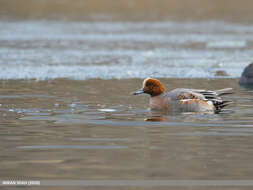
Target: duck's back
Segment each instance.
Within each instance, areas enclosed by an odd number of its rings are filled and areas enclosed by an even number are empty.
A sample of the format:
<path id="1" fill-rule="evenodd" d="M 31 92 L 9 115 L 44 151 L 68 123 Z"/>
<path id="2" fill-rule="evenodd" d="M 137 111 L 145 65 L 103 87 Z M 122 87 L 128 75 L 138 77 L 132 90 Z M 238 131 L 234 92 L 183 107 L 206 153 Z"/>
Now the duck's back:
<path id="1" fill-rule="evenodd" d="M 228 91 L 232 90 L 230 89 L 225 89 L 214 91 L 207 90 L 191 89 L 179 88 L 163 94 L 164 98 L 169 99 L 168 103 L 170 108 L 175 111 L 190 112 L 210 111 L 219 110 L 230 103 L 232 103 L 229 101 L 224 101 L 219 97 L 222 95 L 229 94 Z"/>

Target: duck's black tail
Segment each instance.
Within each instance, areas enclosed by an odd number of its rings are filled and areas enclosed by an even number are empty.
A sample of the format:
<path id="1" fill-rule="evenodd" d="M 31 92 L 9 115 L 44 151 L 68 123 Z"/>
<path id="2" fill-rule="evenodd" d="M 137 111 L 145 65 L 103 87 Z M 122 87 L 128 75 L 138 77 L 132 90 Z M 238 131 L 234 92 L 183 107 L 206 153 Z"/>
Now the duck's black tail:
<path id="1" fill-rule="evenodd" d="M 214 99 L 212 99 L 212 101 L 216 109 L 217 110 L 219 111 L 220 110 L 226 106 L 231 104 L 234 102 L 227 100 L 222 100 L 220 96 L 229 95 L 229 94 L 233 94 L 232 90 L 231 92 L 232 88 L 226 88 L 224 89 L 214 91 L 216 92 L 216 98 Z"/>
<path id="2" fill-rule="evenodd" d="M 223 108 L 228 105 L 232 104 L 234 102 L 226 100 L 216 99 L 217 100 L 212 100 L 213 104 L 218 112 L 220 110 Z"/>
<path id="3" fill-rule="evenodd" d="M 230 101 L 224 100 L 222 100 L 221 96 L 232 94 L 234 92 L 230 92 L 232 91 L 232 88 L 224 88 L 226 89 L 215 90 L 217 91 L 205 90 L 195 90 L 195 92 L 202 94 L 207 101 L 211 101 L 215 107 L 217 111 L 222 109 L 224 107 L 234 102 Z"/>

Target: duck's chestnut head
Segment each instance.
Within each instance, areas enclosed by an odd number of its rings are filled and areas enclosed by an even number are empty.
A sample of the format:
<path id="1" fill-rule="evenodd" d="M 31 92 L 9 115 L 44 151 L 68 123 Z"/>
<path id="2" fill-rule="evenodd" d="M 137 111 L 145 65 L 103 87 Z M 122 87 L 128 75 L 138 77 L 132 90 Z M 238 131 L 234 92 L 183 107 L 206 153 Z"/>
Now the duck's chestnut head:
<path id="1" fill-rule="evenodd" d="M 145 93 L 151 95 L 152 97 L 157 96 L 165 92 L 165 89 L 161 82 L 157 79 L 151 78 L 146 78 L 143 82 L 143 87 L 135 92 L 134 95 L 137 95 Z"/>

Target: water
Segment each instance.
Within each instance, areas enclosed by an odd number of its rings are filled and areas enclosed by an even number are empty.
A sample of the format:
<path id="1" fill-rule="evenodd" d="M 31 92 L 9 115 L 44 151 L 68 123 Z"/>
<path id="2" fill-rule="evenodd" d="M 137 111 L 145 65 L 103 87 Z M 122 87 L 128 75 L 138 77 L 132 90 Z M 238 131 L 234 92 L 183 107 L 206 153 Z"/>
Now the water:
<path id="1" fill-rule="evenodd" d="M 185 184 L 184 180 L 198 180 L 188 182 L 198 186 L 202 183 L 215 183 L 215 180 L 234 180 L 234 183 L 240 184 L 237 180 L 249 180 L 253 174 L 251 163 L 253 155 L 252 146 L 253 127 L 252 110 L 252 89 L 240 87 L 237 83 L 237 79 L 162 79 L 168 89 L 179 87 L 217 89 L 228 87 L 234 88 L 234 94 L 226 98 L 235 102 L 219 114 L 195 113 L 170 114 L 153 113 L 147 110 L 148 106 L 148 96 L 133 96 L 129 93 L 141 87 L 142 79 L 136 79 L 107 80 L 93 79 L 80 81 L 76 80 L 58 79 L 49 81 L 17 80 L 1 81 L 0 111 L 1 121 L 0 139 L 1 147 L 0 178 L 4 179 L 49 180 L 99 180 L 96 182 L 92 181 L 86 182 L 91 184 L 104 183 L 100 180 L 112 180 L 111 185 L 116 187 L 118 183 L 125 187 L 134 179 L 137 186 L 152 186 L 159 182 L 155 180 L 176 180 L 176 182 L 167 181 L 159 183 L 165 183 L 167 187 L 174 183 Z M 210 180 L 205 182 L 199 180 Z"/>
<path id="2" fill-rule="evenodd" d="M 84 80 L 92 78 L 111 79 L 144 78 L 148 76 L 171 78 L 236 78 L 240 76 L 244 67 L 252 61 L 253 53 L 253 25 L 218 21 L 184 22 L 103 22 L 49 21 L 0 21 L 0 68 L 3 72 L 0 73 L 0 79 L 35 79 L 40 80 L 60 78 L 67 78 L 71 79 Z M 225 74 L 219 75 L 220 70 Z"/>

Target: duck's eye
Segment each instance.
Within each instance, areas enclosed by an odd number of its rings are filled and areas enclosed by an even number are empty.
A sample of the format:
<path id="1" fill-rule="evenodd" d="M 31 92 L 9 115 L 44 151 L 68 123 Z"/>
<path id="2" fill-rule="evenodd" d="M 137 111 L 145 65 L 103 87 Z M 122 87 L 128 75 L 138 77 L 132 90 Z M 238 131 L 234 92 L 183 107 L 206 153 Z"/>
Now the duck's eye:
<path id="1" fill-rule="evenodd" d="M 153 88 L 158 86 L 155 84 L 148 84 L 150 85 L 148 86 Z"/>
<path id="2" fill-rule="evenodd" d="M 157 86 L 153 83 L 150 82 L 146 83 L 147 88 L 148 87 L 153 86 L 151 87 Z"/>

